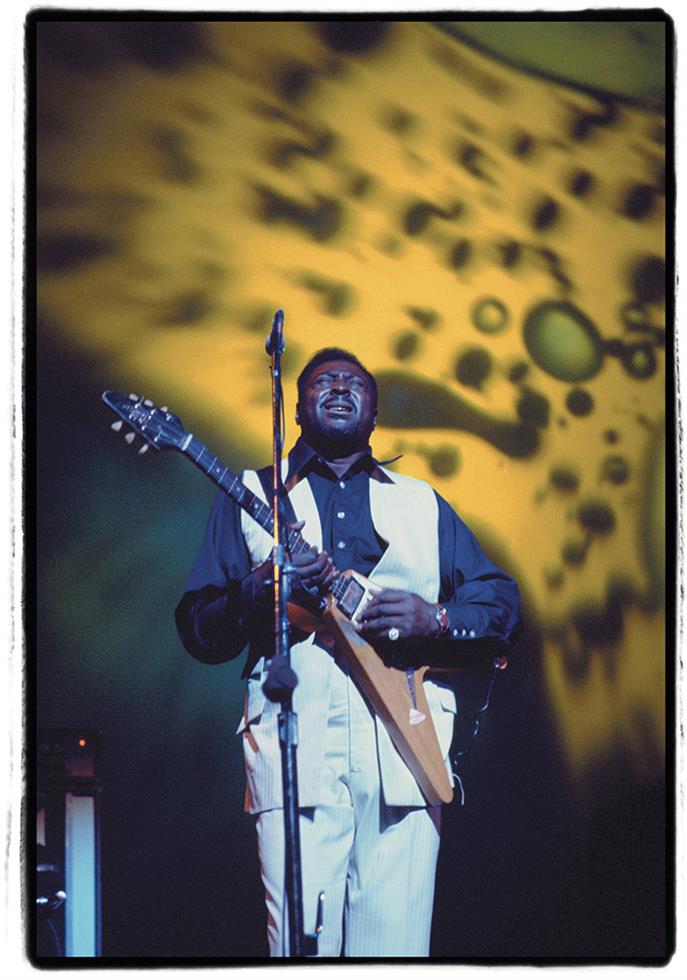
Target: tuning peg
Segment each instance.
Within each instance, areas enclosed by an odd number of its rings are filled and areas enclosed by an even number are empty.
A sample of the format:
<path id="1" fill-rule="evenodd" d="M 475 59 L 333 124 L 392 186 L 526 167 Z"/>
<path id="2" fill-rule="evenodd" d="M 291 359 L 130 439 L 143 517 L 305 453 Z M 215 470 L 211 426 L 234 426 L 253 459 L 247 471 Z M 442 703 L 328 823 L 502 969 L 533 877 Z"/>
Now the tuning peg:
<path id="1" fill-rule="evenodd" d="M 137 401 L 139 400 L 139 396 L 138 395 L 134 393 L 130 393 L 129 395 L 129 399 L 133 401 Z"/>
<path id="2" fill-rule="evenodd" d="M 166 405 L 161 407 L 160 411 L 166 413 L 169 411 L 167 406 Z"/>
<path id="3" fill-rule="evenodd" d="M 117 432 L 121 430 L 123 424 L 123 420 L 117 420 L 111 424 L 111 429 Z"/>
<path id="4" fill-rule="evenodd" d="M 144 443 L 138 451 L 138 455 L 142 455 L 146 453 L 147 452 L 149 448 L 149 444 L 148 443 Z"/>
<path id="5" fill-rule="evenodd" d="M 143 404 L 147 407 L 153 407 L 153 402 L 149 399 L 144 399 Z"/>
<path id="6" fill-rule="evenodd" d="M 125 440 L 129 445 L 132 444 L 135 438 L 135 433 L 131 432 L 130 432 L 125 435 Z"/>

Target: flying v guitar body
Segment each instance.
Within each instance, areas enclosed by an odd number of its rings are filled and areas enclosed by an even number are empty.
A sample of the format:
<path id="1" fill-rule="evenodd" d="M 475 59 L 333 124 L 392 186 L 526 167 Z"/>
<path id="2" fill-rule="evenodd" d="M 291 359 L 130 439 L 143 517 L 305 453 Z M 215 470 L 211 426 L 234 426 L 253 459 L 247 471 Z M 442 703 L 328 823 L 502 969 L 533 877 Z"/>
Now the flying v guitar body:
<path id="1" fill-rule="evenodd" d="M 353 677 L 384 725 L 394 745 L 413 775 L 429 804 L 448 803 L 453 799 L 453 791 L 444 762 L 422 682 L 429 667 L 403 669 L 388 665 L 372 646 L 360 635 L 354 624 L 372 595 L 380 590 L 376 585 L 354 571 L 344 574 L 350 581 L 349 595 L 344 594 L 338 599 L 330 593 L 321 619 L 293 604 L 289 605 L 289 617 L 292 624 L 306 631 L 322 631 L 323 626 L 345 657 Z"/>

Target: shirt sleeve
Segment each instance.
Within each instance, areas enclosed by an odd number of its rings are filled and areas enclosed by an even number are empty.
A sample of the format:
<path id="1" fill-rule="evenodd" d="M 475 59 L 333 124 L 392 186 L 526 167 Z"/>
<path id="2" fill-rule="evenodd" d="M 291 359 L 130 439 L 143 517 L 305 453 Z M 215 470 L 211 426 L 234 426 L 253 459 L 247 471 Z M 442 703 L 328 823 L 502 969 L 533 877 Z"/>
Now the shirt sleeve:
<path id="1" fill-rule="evenodd" d="M 248 550 L 242 533 L 239 506 L 221 490 L 214 499 L 203 540 L 191 571 L 184 594 L 176 610 L 175 619 L 180 639 L 189 653 L 197 659 L 209 663 L 220 663 L 237 657 L 246 645 L 260 630 L 260 623 L 270 618 L 257 615 L 264 607 L 266 587 L 265 583 L 271 572 L 271 563 L 266 563 L 252 572 Z"/>
<path id="2" fill-rule="evenodd" d="M 446 609 L 449 621 L 448 639 L 464 640 L 477 638 L 501 641 L 512 645 L 521 631 L 521 608 L 518 586 L 508 574 L 491 562 L 470 530 L 445 500 L 437 494 L 439 507 L 440 591 L 439 600 Z"/>

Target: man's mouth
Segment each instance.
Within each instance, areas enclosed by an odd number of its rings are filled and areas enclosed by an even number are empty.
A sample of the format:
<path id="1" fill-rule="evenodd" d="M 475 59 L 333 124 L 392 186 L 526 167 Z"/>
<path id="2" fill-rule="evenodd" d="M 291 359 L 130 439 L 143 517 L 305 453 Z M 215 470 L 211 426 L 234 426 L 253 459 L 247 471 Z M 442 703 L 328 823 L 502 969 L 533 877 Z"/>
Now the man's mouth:
<path id="1" fill-rule="evenodd" d="M 354 408 L 350 403 L 337 400 L 329 400 L 324 403 L 324 408 L 326 412 L 337 415 L 348 415 L 354 413 Z"/>

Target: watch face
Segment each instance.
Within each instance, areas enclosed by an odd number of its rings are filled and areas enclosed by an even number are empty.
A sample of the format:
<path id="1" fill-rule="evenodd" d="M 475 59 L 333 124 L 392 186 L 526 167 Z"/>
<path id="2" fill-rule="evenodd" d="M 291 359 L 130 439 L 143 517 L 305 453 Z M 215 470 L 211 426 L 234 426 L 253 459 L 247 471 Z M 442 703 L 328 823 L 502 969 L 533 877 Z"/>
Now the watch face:
<path id="1" fill-rule="evenodd" d="M 436 620 L 440 627 L 440 633 L 447 632 L 449 628 L 448 614 L 445 608 L 441 606 L 437 606 L 436 613 Z"/>

